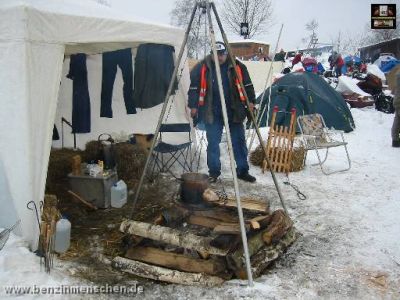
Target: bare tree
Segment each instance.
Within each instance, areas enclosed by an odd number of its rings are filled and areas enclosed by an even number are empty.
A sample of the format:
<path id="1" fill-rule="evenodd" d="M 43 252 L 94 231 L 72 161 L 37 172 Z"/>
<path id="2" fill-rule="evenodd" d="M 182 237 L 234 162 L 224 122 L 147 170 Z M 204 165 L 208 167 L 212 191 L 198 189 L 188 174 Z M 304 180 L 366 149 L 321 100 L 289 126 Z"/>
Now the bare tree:
<path id="1" fill-rule="evenodd" d="M 208 53 L 210 48 L 209 43 L 206 24 L 206 15 L 202 10 L 198 10 L 195 16 L 194 22 L 193 22 L 187 44 L 188 54 L 189 57 L 198 59 L 198 58 L 203 56 Z M 171 20 L 171 24 L 179 27 L 186 28 L 189 23 L 191 14 L 195 5 L 197 1 L 195 0 L 176 0 L 173 9 L 170 13 Z"/>
<path id="2" fill-rule="evenodd" d="M 306 30 L 310 32 L 309 36 L 305 38 L 302 39 L 303 42 L 309 42 L 307 48 L 314 48 L 316 44 L 318 41 L 317 33 L 316 32 L 319 26 L 318 21 L 317 23 L 316 19 L 312 19 L 312 20 L 305 24 L 305 26 Z"/>
<path id="3" fill-rule="evenodd" d="M 400 36 L 400 13 L 398 12 L 397 14 L 396 29 L 371 29 L 370 24 L 371 23 L 367 23 L 365 26 L 365 36 L 363 40 L 362 45 L 363 46 L 370 44 L 373 44 L 381 42 L 388 41 L 395 38 L 399 38 Z"/>
<path id="4" fill-rule="evenodd" d="M 273 24 L 273 8 L 271 0 L 224 0 L 223 3 L 222 17 L 227 24 L 231 31 L 240 35 L 241 31 L 241 23 L 248 23 L 248 35 L 244 38 L 251 38 L 257 35 L 268 31 L 268 27 Z"/>
<path id="5" fill-rule="evenodd" d="M 357 53 L 359 48 L 363 43 L 366 37 L 366 33 L 358 33 L 360 32 L 355 33 L 349 32 L 343 33 L 339 31 L 339 33 L 335 36 L 331 36 L 331 43 L 333 47 L 334 50 L 343 55 L 353 55 Z"/>

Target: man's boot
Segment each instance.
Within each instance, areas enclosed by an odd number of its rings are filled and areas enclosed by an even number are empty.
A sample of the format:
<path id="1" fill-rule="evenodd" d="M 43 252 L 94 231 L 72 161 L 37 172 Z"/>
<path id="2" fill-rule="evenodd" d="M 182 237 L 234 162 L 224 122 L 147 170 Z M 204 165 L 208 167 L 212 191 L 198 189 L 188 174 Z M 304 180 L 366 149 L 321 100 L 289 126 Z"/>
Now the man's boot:
<path id="1" fill-rule="evenodd" d="M 247 171 L 246 173 L 238 174 L 238 176 L 237 177 L 242 180 L 247 182 L 254 183 L 256 180 L 256 178 L 248 173 Z"/>
<path id="2" fill-rule="evenodd" d="M 392 147 L 399 148 L 400 146 L 400 140 L 393 140 L 392 143 Z"/>

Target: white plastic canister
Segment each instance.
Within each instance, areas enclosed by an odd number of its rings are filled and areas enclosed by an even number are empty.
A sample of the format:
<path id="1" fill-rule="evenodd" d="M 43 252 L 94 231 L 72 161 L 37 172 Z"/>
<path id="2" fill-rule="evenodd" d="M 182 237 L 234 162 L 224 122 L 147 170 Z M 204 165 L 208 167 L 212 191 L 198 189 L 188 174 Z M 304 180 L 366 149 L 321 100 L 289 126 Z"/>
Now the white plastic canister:
<path id="1" fill-rule="evenodd" d="M 126 183 L 122 180 L 119 180 L 118 182 L 114 184 L 111 188 L 111 206 L 115 208 L 120 208 L 127 203 L 127 187 Z"/>
<path id="2" fill-rule="evenodd" d="M 56 223 L 55 245 L 54 250 L 58 253 L 65 253 L 68 249 L 70 246 L 71 228 L 71 224 L 67 219 L 63 218 Z"/>

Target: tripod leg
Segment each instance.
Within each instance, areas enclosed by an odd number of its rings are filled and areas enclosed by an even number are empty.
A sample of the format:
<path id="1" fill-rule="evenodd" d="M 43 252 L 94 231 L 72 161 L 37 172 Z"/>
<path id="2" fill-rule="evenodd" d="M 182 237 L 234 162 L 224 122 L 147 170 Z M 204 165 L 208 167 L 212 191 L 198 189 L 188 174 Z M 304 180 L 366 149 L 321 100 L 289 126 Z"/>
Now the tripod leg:
<path id="1" fill-rule="evenodd" d="M 132 211 L 130 217 L 132 220 L 136 206 L 143 184 L 146 172 L 148 168 L 155 146 L 162 122 L 164 118 L 169 101 L 176 80 L 179 67 L 181 63 L 185 48 L 195 15 L 199 5 L 200 4 L 196 3 L 193 9 L 189 23 L 187 28 L 185 34 L 177 60 L 175 64 L 175 67 L 164 102 L 160 116 L 158 122 L 155 133 L 155 137 L 152 142 L 148 156 L 136 191 Z"/>
<path id="2" fill-rule="evenodd" d="M 272 169 L 271 163 L 264 143 L 256 121 L 253 112 L 249 109 L 249 113 L 253 124 L 257 134 L 260 144 L 263 148 L 265 152 L 265 158 L 272 177 L 277 191 L 280 199 L 281 204 L 286 214 L 289 215 L 287 210 L 284 202 L 284 198 L 281 192 L 278 182 L 276 178 L 275 173 Z M 214 3 L 212 1 L 211 5 L 213 10 L 223 38 L 225 44 L 228 51 L 228 55 L 231 62 L 234 68 L 235 73 L 238 79 L 241 77 L 237 75 L 236 62 L 232 54 L 226 34 L 223 29 L 221 21 L 218 14 Z M 243 80 L 239 80 L 242 89 L 245 96 L 246 102 L 248 109 L 250 105 L 246 91 L 242 81 Z"/>
<path id="3" fill-rule="evenodd" d="M 212 45 L 213 52 L 218 85 L 221 102 L 222 113 L 224 121 L 224 125 L 226 130 L 226 133 L 231 169 L 233 177 L 236 200 L 238 213 L 243 247 L 245 256 L 246 268 L 248 278 L 248 282 L 249 286 L 253 286 L 253 281 L 251 269 L 251 265 L 248 247 L 247 238 L 245 227 L 243 214 L 240 197 L 239 186 L 236 171 L 236 165 L 233 151 L 231 135 L 229 127 L 228 117 L 222 81 L 220 66 L 218 62 L 218 58 L 216 48 L 216 42 L 215 35 L 212 22 L 211 11 L 211 4 L 209 1 L 207 4 L 207 12 L 209 23 L 209 28 Z"/>

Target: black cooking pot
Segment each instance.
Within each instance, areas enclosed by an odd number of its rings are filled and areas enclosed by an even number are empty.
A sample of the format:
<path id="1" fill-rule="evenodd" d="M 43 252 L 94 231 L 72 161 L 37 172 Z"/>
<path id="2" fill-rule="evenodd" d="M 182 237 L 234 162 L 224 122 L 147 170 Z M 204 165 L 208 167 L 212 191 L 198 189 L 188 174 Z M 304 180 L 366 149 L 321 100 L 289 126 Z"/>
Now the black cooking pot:
<path id="1" fill-rule="evenodd" d="M 185 203 L 192 204 L 200 204 L 203 200 L 203 194 L 205 190 L 209 187 L 208 175 L 199 173 L 184 173 L 181 177 L 181 201 Z"/>
<path id="2" fill-rule="evenodd" d="M 104 168 L 107 169 L 113 169 L 116 165 L 115 161 L 115 157 L 114 140 L 111 136 L 110 134 L 104 133 L 98 136 L 98 142 L 102 145 L 101 150 L 100 156 L 102 161 L 103 160 L 104 162 Z"/>

